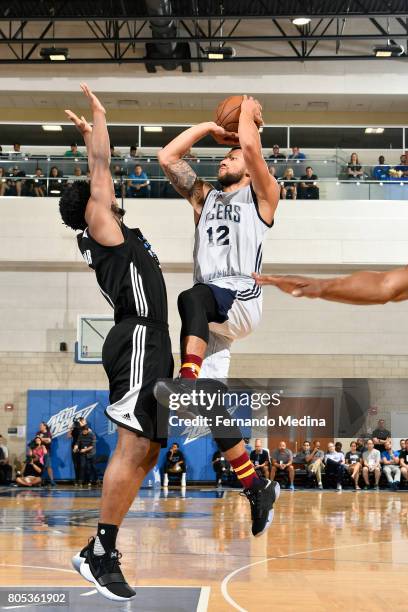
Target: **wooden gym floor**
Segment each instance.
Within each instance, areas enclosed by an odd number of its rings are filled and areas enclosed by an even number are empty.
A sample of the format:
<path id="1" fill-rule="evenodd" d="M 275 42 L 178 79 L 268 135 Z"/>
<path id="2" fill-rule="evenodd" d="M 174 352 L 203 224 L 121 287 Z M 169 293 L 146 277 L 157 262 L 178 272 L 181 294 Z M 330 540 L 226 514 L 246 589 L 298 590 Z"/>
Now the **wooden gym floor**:
<path id="1" fill-rule="evenodd" d="M 379 492 L 283 491 L 276 507 L 274 524 L 265 536 L 255 539 L 250 534 L 249 509 L 247 501 L 235 491 L 222 492 L 188 488 L 184 499 L 179 490 L 170 490 L 167 497 L 160 491 L 142 491 L 121 528 L 118 545 L 123 554 L 123 570 L 131 585 L 139 586 L 137 600 L 126 605 L 110 604 L 98 594 L 71 568 L 70 559 L 94 532 L 100 491 L 58 487 L 55 491 L 0 488 L 0 583 L 2 594 L 0 609 L 34 610 L 33 606 L 4 604 L 4 593 L 18 586 L 41 588 L 72 587 L 70 610 L 139 610 L 143 612 L 196 612 L 234 610 L 261 612 L 276 610 L 297 611 L 301 610 L 371 612 L 390 610 L 397 612 L 408 611 L 408 492 Z M 49 611 L 55 608 L 34 606 Z"/>

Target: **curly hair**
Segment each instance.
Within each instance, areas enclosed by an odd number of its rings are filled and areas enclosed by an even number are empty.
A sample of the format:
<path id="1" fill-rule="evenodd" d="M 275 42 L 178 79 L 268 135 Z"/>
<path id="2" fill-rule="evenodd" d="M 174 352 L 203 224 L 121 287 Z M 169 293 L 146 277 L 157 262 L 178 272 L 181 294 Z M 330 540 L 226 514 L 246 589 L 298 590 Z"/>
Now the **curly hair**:
<path id="1" fill-rule="evenodd" d="M 59 202 L 59 209 L 64 224 L 73 229 L 82 231 L 86 229 L 87 223 L 85 217 L 85 211 L 91 194 L 90 190 L 90 186 L 88 182 L 83 180 L 77 180 L 65 188 Z M 125 210 L 121 208 L 113 202 L 110 207 L 113 214 L 120 219 L 124 216 Z"/>
<path id="2" fill-rule="evenodd" d="M 90 197 L 90 186 L 87 181 L 77 180 L 71 184 L 67 185 L 63 192 L 59 202 L 59 210 L 64 224 L 69 227 L 75 230 L 84 230 L 87 226 L 85 218 L 85 212 L 88 201 Z"/>

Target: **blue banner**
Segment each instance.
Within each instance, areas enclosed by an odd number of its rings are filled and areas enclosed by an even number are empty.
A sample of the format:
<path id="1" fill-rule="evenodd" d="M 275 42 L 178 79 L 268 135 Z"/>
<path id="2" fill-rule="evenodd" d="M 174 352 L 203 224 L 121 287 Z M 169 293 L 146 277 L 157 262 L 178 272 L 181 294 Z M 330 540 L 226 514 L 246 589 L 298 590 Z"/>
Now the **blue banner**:
<path id="1" fill-rule="evenodd" d="M 28 390 L 27 419 L 27 444 L 33 439 L 39 428 L 40 421 L 44 421 L 49 424 L 53 438 L 52 447 L 52 462 L 55 478 L 59 480 L 75 479 L 71 455 L 71 440 L 67 435 L 71 428 L 75 418 L 84 416 L 97 437 L 96 455 L 98 472 L 103 473 L 108 459 L 116 446 L 117 438 L 116 426 L 105 416 L 104 411 L 109 402 L 109 396 L 107 391 L 84 390 Z M 212 457 L 216 447 L 211 437 L 206 430 L 197 428 L 178 430 L 174 435 L 170 435 L 167 449 L 162 449 L 158 465 L 162 474 L 165 461 L 165 454 L 173 442 L 177 442 L 185 456 L 187 468 L 187 480 L 202 481 L 213 480 Z M 149 481 L 154 481 L 151 472 L 145 479 L 145 485 Z"/>

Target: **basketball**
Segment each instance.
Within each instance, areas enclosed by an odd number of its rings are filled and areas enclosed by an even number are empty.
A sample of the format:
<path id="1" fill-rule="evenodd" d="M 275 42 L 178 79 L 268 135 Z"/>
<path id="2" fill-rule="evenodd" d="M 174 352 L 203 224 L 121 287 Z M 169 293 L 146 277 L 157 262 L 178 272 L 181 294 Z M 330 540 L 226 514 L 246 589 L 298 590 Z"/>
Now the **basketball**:
<path id="1" fill-rule="evenodd" d="M 238 126 L 242 101 L 244 99 L 243 95 L 234 95 L 225 99 L 217 106 L 215 122 L 220 126 L 222 126 L 226 131 L 233 132 L 238 132 Z"/>

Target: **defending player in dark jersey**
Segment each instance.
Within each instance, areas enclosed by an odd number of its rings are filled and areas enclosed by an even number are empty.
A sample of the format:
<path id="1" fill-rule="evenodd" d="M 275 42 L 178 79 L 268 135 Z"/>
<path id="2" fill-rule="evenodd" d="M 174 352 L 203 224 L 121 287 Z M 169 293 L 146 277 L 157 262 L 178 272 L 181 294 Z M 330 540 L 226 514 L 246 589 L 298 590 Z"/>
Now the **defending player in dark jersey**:
<path id="1" fill-rule="evenodd" d="M 104 476 L 99 522 L 96 535 L 72 560 L 74 568 L 106 597 L 116 601 L 126 601 L 135 597 L 135 592 L 127 583 L 120 569 L 120 554 L 115 546 L 118 530 L 146 475 L 156 465 L 161 445 L 165 446 L 167 441 L 156 438 L 157 403 L 153 395 L 153 387 L 158 377 L 172 376 L 173 362 L 167 322 L 167 299 L 165 286 L 159 262 L 140 230 L 127 228 L 122 221 L 123 212 L 116 204 L 110 168 L 110 145 L 103 106 L 85 84 L 80 85 L 89 102 L 93 113 L 93 127 L 70 111 L 65 112 L 83 135 L 87 148 L 91 182 L 90 186 L 84 181 L 76 181 L 65 189 L 60 201 L 60 213 L 65 224 L 75 230 L 80 230 L 78 245 L 85 260 L 94 271 L 102 293 L 114 309 L 115 324 L 105 340 L 102 356 L 103 364 L 109 380 L 110 404 L 106 410 L 107 416 L 118 425 L 118 443 Z"/>

